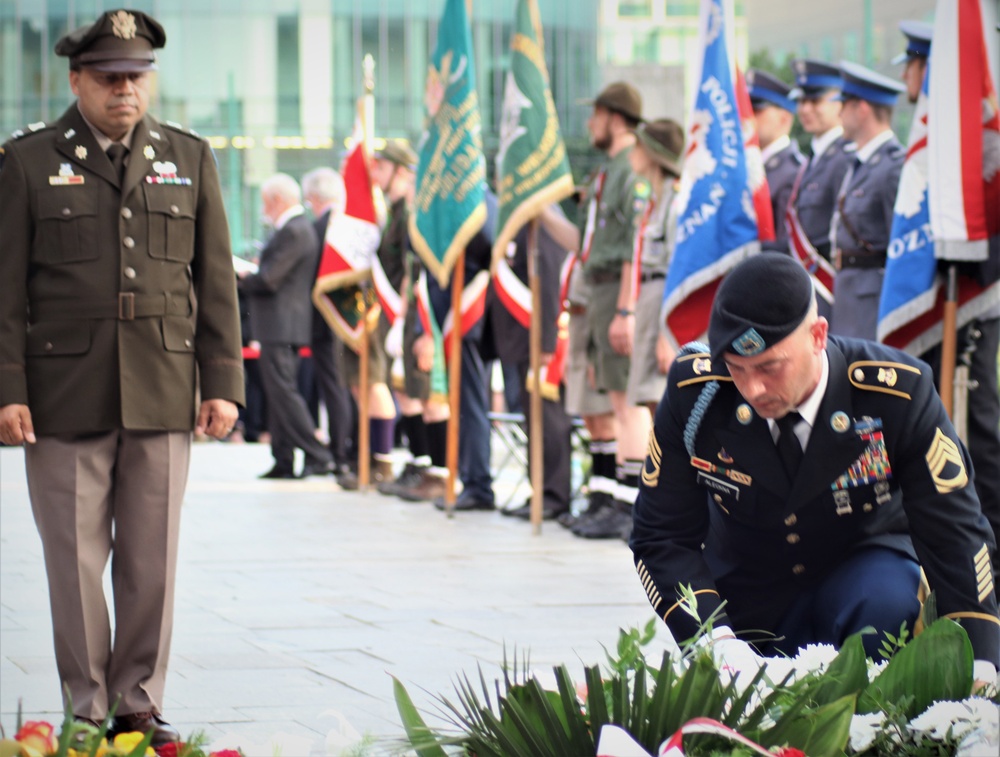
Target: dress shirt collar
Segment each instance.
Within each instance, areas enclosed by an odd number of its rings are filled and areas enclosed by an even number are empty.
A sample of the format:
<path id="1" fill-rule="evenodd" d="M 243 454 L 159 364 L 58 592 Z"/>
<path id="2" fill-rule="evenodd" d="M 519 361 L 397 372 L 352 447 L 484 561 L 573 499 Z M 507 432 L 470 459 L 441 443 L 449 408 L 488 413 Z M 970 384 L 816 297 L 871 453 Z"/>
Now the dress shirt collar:
<path id="1" fill-rule="evenodd" d="M 796 427 L 795 431 L 800 441 L 803 450 L 806 449 L 811 431 L 814 426 L 818 412 L 829 383 L 829 359 L 825 350 L 822 356 L 821 376 L 815 390 L 793 410 L 799 413 L 805 424 L 799 423 Z M 777 425 L 775 419 L 767 419 L 773 438 L 777 438 L 778 432 Z"/>
<path id="2" fill-rule="evenodd" d="M 101 150 L 106 152 L 108 148 L 114 142 L 102 132 L 84 116 L 78 105 L 78 110 L 81 117 L 91 131 Z M 127 150 L 131 151 L 131 144 L 135 129 L 134 125 L 120 141 L 120 142 Z"/>
<path id="3" fill-rule="evenodd" d="M 811 146 L 814 158 L 818 158 L 839 138 L 843 135 L 843 127 L 839 125 L 832 128 L 823 134 L 811 140 Z"/>
<path id="4" fill-rule="evenodd" d="M 783 135 L 772 142 L 765 148 L 762 149 L 761 153 L 762 159 L 765 164 L 771 157 L 787 147 L 791 144 L 790 137 L 787 135 Z"/>
<path id="5" fill-rule="evenodd" d="M 886 129 L 857 150 L 855 156 L 860 163 L 864 163 L 868 161 L 880 147 L 895 136 L 891 129 Z"/>
<path id="6" fill-rule="evenodd" d="M 277 231 L 281 230 L 287 223 L 291 219 L 304 213 L 304 208 L 301 204 L 297 204 L 284 211 L 275 221 L 274 226 L 274 230 Z"/>

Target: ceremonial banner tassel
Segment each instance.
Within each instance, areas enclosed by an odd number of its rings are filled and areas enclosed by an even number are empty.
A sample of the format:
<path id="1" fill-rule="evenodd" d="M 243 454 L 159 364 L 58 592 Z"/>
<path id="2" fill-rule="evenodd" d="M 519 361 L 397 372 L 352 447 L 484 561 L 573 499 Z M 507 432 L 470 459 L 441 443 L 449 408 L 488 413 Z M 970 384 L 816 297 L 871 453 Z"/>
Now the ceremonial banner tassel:
<path id="1" fill-rule="evenodd" d="M 482 146 L 481 118 L 476 90 L 470 31 L 465 0 L 447 0 L 438 31 L 437 44 L 428 69 L 425 96 L 427 115 L 426 129 L 421 140 L 414 201 L 409 218 L 410 243 L 426 267 L 444 288 L 448 285 L 451 272 L 469 241 L 483 226 L 487 214 L 485 202 L 486 174 Z"/>
<path id="2" fill-rule="evenodd" d="M 880 304 L 878 339 L 918 356 L 948 337 L 953 342 L 949 354 L 954 355 L 955 330 L 1000 303 L 1000 284 L 996 281 L 1000 262 L 979 268 L 993 273 L 980 276 L 955 276 L 955 295 L 950 305 L 939 261 L 985 261 L 989 253 L 988 239 L 1000 232 L 1000 137 L 996 93 L 990 72 L 983 30 L 995 28 L 995 15 L 979 0 L 952 0 L 939 4 L 928 68 L 914 115 L 906 158 L 900 180 Z M 942 377 L 953 374 L 954 358 L 948 371 L 942 364 Z M 944 320 L 950 310 L 952 325 L 945 329 Z M 942 398 L 950 401 L 950 392 L 942 392 Z"/>
<path id="3" fill-rule="evenodd" d="M 736 75 L 730 52 L 733 23 L 732 0 L 703 0 L 700 23 L 703 59 L 693 110 L 678 202 L 681 209 L 678 219 L 675 249 L 668 272 L 661 312 L 670 342 L 675 348 L 705 335 L 715 293 L 724 275 L 742 260 L 760 250 L 761 231 L 758 224 L 754 195 L 759 191 L 747 166 L 747 154 L 735 87 Z"/>

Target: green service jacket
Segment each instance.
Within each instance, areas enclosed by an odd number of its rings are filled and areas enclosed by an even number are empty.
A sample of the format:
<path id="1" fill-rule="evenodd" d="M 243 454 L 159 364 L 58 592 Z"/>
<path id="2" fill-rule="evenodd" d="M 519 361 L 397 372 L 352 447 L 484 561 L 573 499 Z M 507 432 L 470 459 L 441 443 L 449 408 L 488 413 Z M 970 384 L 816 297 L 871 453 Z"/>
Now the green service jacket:
<path id="1" fill-rule="evenodd" d="M 200 398 L 244 402 L 240 330 L 228 229 L 213 155 L 206 141 L 174 125 L 163 124 L 147 115 L 135 128 L 123 187 L 74 103 L 55 124 L 35 124 L 6 144 L 0 157 L 0 385 L 0 405 L 27 404 L 39 435 L 92 433 L 116 429 L 171 431 L 192 430 L 196 413 L 196 388 L 200 385 Z"/>

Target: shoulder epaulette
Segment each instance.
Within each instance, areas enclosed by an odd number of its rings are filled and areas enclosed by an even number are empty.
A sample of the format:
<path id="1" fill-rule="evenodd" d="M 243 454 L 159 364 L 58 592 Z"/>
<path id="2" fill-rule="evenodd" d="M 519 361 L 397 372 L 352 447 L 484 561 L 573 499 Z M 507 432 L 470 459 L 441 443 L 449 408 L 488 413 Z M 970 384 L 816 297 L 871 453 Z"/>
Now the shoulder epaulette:
<path id="1" fill-rule="evenodd" d="M 164 121 L 164 125 L 165 125 L 173 130 L 185 135 L 194 137 L 200 139 L 200 135 L 194 129 L 189 129 L 178 123 L 173 121 Z"/>
<path id="2" fill-rule="evenodd" d="M 920 369 L 904 363 L 888 361 L 870 360 L 861 360 L 850 364 L 847 369 L 850 383 L 858 389 L 888 394 L 910 400 L 912 391 L 922 375 Z"/>
<path id="3" fill-rule="evenodd" d="M 32 123 L 21 129 L 16 130 L 10 134 L 11 141 L 20 139 L 26 136 L 50 129 L 55 127 L 40 121 Z"/>
<path id="4" fill-rule="evenodd" d="M 676 386 L 680 388 L 695 384 L 699 384 L 714 380 L 721 381 L 733 381 L 728 374 L 713 370 L 710 353 L 706 351 L 697 351 L 684 354 L 680 354 L 674 361 L 676 367 L 672 374 L 676 379 Z"/>

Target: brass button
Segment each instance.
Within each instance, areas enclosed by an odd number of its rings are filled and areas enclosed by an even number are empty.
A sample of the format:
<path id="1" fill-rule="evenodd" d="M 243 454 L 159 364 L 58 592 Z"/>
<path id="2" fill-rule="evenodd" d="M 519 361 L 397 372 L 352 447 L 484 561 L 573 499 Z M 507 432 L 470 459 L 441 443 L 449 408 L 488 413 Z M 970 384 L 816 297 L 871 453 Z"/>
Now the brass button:
<path id="1" fill-rule="evenodd" d="M 61 210 L 63 216 L 70 216 L 72 213 L 71 209 L 67 207 L 66 207 Z"/>
<path id="2" fill-rule="evenodd" d="M 714 500 L 717 504 L 721 504 L 723 500 L 720 494 L 715 494 L 713 498 Z"/>
<path id="3" fill-rule="evenodd" d="M 790 544 L 797 544 L 800 540 L 800 536 L 796 533 L 791 533 L 786 536 L 786 541 Z"/>
<path id="4" fill-rule="evenodd" d="M 184 343 L 187 348 L 188 346 L 188 348 L 192 347 L 192 340 L 190 339 L 185 339 Z"/>
<path id="5" fill-rule="evenodd" d="M 801 575 L 805 572 L 806 568 L 803 564 L 795 564 L 792 569 L 793 574 L 797 575 Z"/>
<path id="6" fill-rule="evenodd" d="M 136 276 L 136 272 L 134 268 L 130 267 L 126 267 L 123 272 L 125 277 L 129 279 L 134 279 Z"/>
<path id="7" fill-rule="evenodd" d="M 797 515 L 793 514 L 784 519 L 784 524 L 790 527 L 795 525 L 797 522 Z"/>
<path id="8" fill-rule="evenodd" d="M 123 239 L 123 245 L 128 249 L 133 249 L 135 246 L 135 240 L 131 237 L 128 236 Z"/>
<path id="9" fill-rule="evenodd" d="M 179 213 L 179 207 L 175 204 L 174 204 L 170 206 L 170 209 L 171 213 L 175 214 L 175 215 Z"/>
<path id="10" fill-rule="evenodd" d="M 132 218 L 132 211 L 126 207 L 121 209 L 121 216 L 127 220 Z"/>
<path id="11" fill-rule="evenodd" d="M 867 513 L 872 511 L 873 507 L 871 503 L 865 503 L 863 506 L 863 511 Z"/>
<path id="12" fill-rule="evenodd" d="M 44 346 L 45 351 L 50 352 L 53 348 L 53 344 L 50 342 L 46 342 Z"/>

